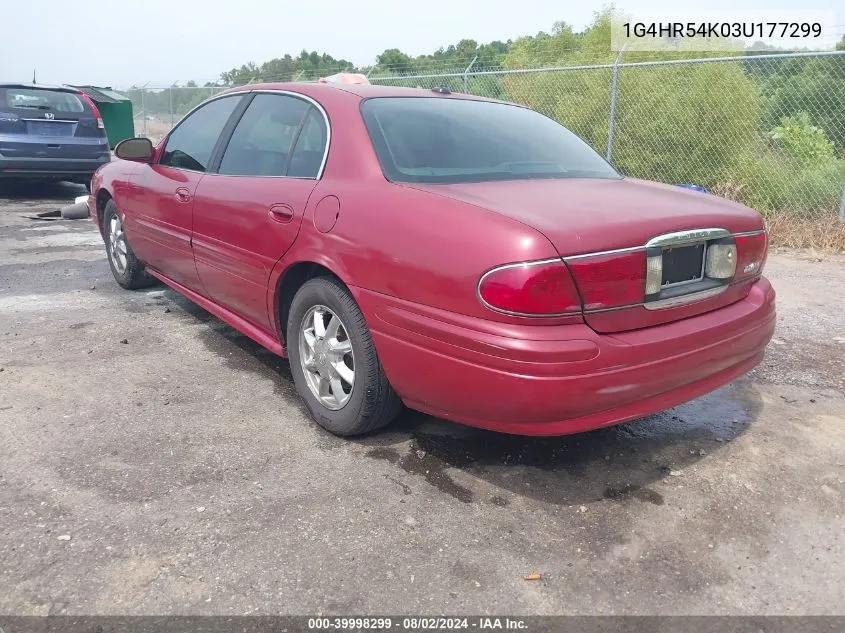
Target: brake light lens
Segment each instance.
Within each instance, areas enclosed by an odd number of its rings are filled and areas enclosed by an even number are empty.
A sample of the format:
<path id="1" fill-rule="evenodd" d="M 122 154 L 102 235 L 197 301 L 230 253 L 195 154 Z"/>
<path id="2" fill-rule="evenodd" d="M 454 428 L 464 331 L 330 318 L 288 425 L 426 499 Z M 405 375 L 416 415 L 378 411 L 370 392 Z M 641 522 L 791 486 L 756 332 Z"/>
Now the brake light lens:
<path id="1" fill-rule="evenodd" d="M 483 303 L 496 310 L 520 316 L 549 316 L 580 312 L 581 306 L 580 297 L 566 265 L 560 260 L 538 262 L 528 262 L 500 267 L 492 270 L 483 275 L 478 284 L 478 294 Z"/>
<path id="2" fill-rule="evenodd" d="M 737 281 L 754 277 L 762 273 L 767 257 L 767 235 L 764 231 L 756 234 L 735 236 L 737 256 L 737 260 L 735 280 Z"/>
<path id="3" fill-rule="evenodd" d="M 91 108 L 97 121 L 97 126 L 100 130 L 105 128 L 103 119 L 99 110 L 97 106 L 93 100 L 84 92 L 80 92 L 81 97 Z"/>
<path id="4" fill-rule="evenodd" d="M 627 252 L 613 253 L 582 257 L 577 257 L 567 261 L 584 303 L 584 310 L 596 310 L 643 303 L 646 274 L 646 252 L 641 250 Z"/>

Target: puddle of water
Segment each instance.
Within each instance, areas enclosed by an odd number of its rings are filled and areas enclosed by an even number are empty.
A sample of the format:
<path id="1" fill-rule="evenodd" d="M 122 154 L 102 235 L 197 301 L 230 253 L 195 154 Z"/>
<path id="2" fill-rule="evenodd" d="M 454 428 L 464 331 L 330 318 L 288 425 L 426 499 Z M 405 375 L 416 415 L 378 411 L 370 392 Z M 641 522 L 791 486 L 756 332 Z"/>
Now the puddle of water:
<path id="1" fill-rule="evenodd" d="M 442 492 L 451 496 L 464 503 L 469 503 L 473 501 L 473 494 L 471 490 L 455 482 L 451 476 L 445 472 L 446 464 L 443 460 L 422 450 L 413 448 L 407 453 L 402 455 L 395 449 L 391 447 L 377 447 L 370 450 L 365 454 L 370 458 L 384 460 L 398 466 L 407 473 L 421 476 L 430 484 Z"/>

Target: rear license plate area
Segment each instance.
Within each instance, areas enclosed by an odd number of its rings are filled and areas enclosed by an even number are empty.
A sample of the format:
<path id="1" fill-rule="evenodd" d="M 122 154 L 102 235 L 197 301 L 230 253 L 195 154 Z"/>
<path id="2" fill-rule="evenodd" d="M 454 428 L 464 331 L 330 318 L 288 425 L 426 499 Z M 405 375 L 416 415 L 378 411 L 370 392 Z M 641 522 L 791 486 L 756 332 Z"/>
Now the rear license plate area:
<path id="1" fill-rule="evenodd" d="M 704 269 L 704 256 L 706 248 L 704 243 L 694 244 L 694 245 L 665 248 L 662 255 L 662 286 L 665 287 L 695 282 L 703 279 Z"/>
<path id="2" fill-rule="evenodd" d="M 35 121 L 30 121 L 28 124 L 28 133 L 38 136 L 69 136 L 72 132 L 73 126 L 71 122 L 44 121 L 45 122 Z"/>

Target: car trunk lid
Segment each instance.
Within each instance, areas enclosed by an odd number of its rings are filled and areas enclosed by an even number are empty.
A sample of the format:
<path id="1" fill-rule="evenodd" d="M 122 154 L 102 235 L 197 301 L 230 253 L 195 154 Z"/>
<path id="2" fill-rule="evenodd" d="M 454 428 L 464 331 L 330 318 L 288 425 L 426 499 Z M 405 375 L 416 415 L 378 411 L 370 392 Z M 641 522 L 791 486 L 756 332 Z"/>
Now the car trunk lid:
<path id="1" fill-rule="evenodd" d="M 584 301 L 585 321 L 598 332 L 616 332 L 652 326 L 713 310 L 743 298 L 762 268 L 763 261 L 758 257 L 752 275 L 740 274 L 729 279 L 710 279 L 704 271 L 708 248 L 719 243 L 729 244 L 735 235 L 759 234 L 763 228 L 762 220 L 756 212 L 741 205 L 710 195 L 672 186 L 632 179 L 573 179 L 516 180 L 440 185 L 414 184 L 410 186 L 489 209 L 530 225 L 545 235 L 568 264 Z M 659 292 L 647 294 L 647 263 L 660 260 Z M 612 296 L 625 297 L 614 303 Z"/>

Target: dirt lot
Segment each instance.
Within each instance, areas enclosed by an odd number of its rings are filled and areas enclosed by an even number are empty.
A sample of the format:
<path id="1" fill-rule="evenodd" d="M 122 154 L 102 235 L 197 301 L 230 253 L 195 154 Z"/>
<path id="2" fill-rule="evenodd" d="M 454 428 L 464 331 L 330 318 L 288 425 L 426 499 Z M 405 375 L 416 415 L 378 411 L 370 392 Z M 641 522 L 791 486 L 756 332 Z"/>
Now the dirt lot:
<path id="1" fill-rule="evenodd" d="M 353 613 L 664 614 L 834 614 L 845 609 L 845 259 L 818 261 L 802 253 L 772 253 L 767 270 L 779 294 L 779 328 L 764 364 L 748 377 L 694 402 L 622 427 L 562 439 L 525 439 L 476 431 L 408 412 L 386 434 L 350 441 L 334 438 L 310 423 L 295 395 L 286 364 L 168 289 L 124 292 L 112 280 L 99 236 L 90 221 L 36 221 L 26 216 L 54 208 L 80 191 L 59 186 L 48 190 L 0 190 L 0 614 L 277 614 Z M 539 582 L 522 579 L 535 570 L 544 576 Z"/>

